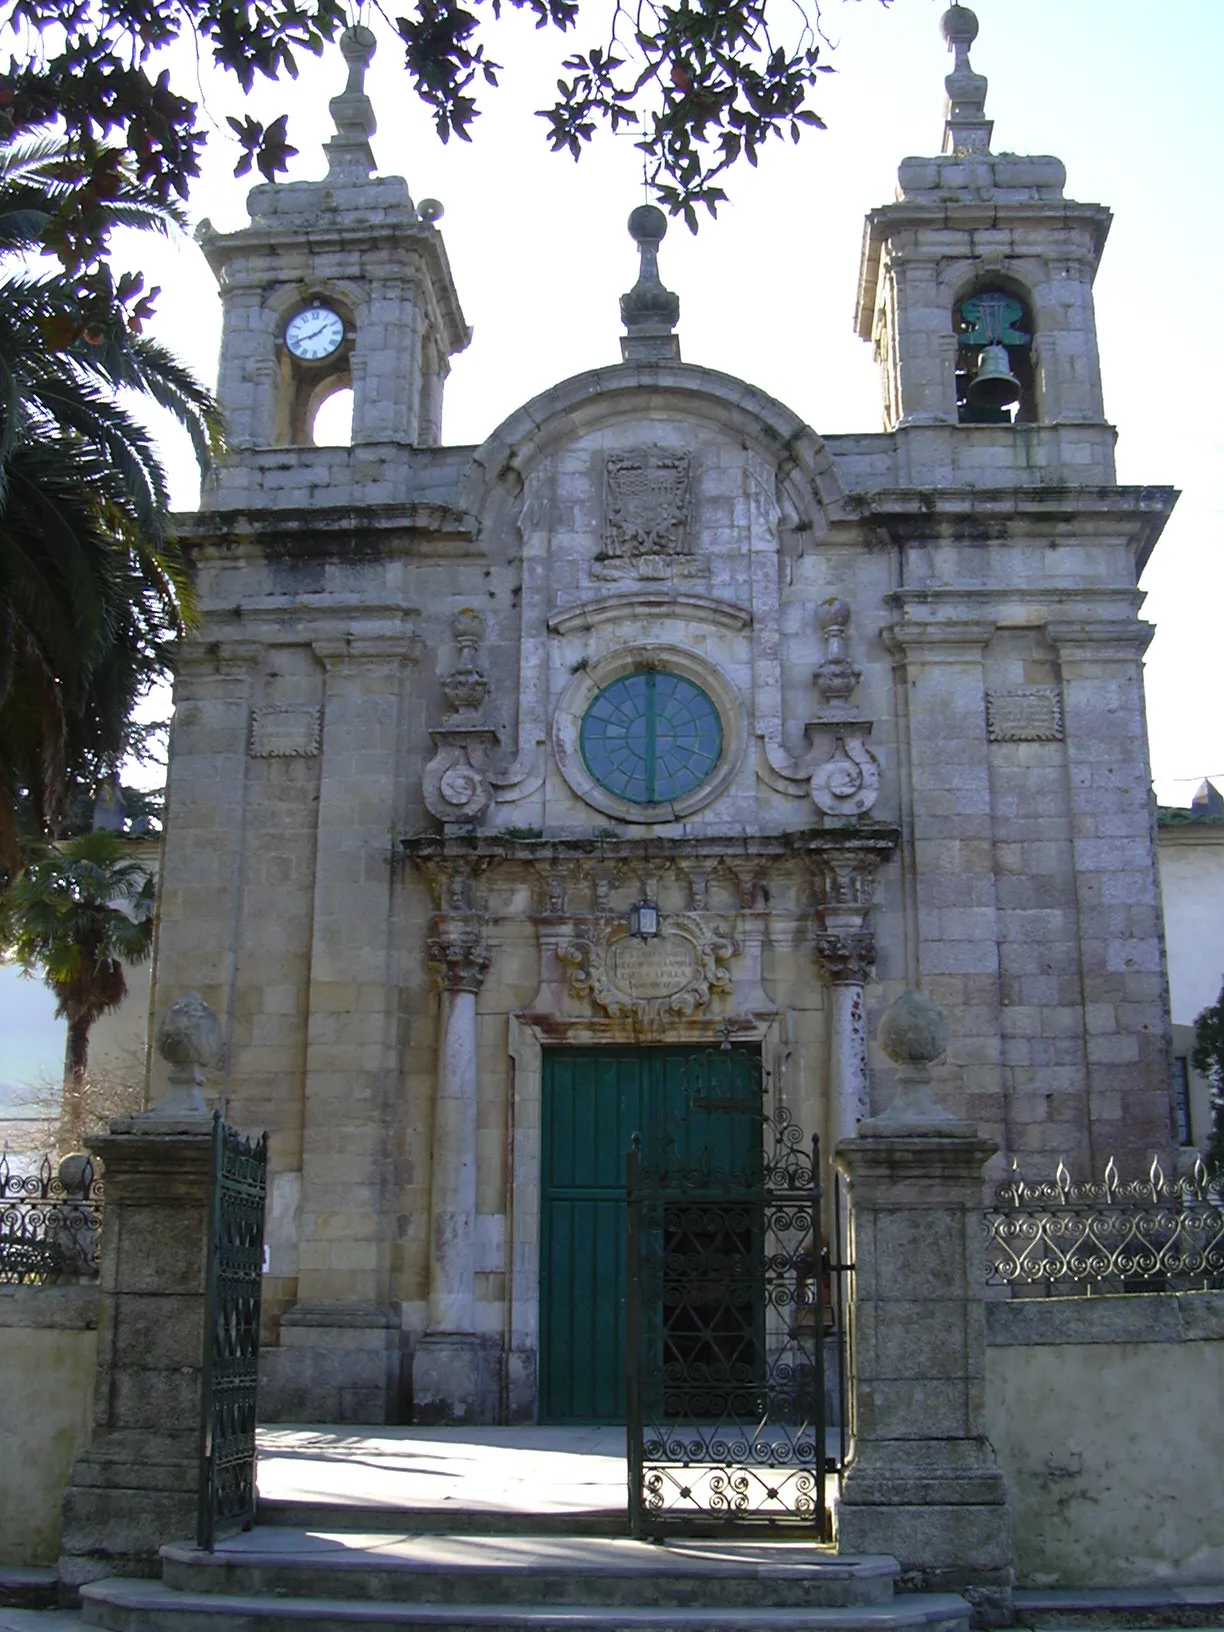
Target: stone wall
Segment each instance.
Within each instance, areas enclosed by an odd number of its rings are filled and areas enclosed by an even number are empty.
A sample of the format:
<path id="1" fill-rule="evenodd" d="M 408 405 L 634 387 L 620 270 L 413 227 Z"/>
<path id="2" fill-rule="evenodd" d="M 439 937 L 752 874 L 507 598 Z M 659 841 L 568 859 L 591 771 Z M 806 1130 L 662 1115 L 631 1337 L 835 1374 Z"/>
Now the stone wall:
<path id="1" fill-rule="evenodd" d="M 987 1303 L 987 1427 L 1010 1491 L 1016 1581 L 1020 1587 L 1122 1586 L 1160 1581 L 1213 1582 L 1224 1574 L 1218 1493 L 1224 1457 L 1224 1292 L 1021 1300 Z"/>
<path id="2" fill-rule="evenodd" d="M 95 1284 L 54 1286 L 0 1286 L 0 1523 L 0 1566 L 54 1566 L 60 1550 L 61 1501 L 74 1460 L 90 1442 L 97 1347 L 97 1288 Z"/>

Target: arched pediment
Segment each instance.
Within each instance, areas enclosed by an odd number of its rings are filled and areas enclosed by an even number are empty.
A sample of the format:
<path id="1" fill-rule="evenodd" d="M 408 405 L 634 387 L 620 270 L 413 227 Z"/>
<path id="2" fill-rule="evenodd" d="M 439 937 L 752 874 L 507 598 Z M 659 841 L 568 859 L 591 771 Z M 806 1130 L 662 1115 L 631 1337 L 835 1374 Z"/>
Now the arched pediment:
<path id="1" fill-rule="evenodd" d="M 845 494 L 833 461 L 821 438 L 785 405 L 744 381 L 703 367 L 679 363 L 615 365 L 577 375 L 557 384 L 514 411 L 475 452 L 459 488 L 459 507 L 472 516 L 485 517 L 501 497 L 515 498 L 534 468 L 568 443 L 597 429 L 657 418 L 703 425 L 730 435 L 771 463 L 800 515 L 819 510 L 829 522 L 845 515 Z"/>

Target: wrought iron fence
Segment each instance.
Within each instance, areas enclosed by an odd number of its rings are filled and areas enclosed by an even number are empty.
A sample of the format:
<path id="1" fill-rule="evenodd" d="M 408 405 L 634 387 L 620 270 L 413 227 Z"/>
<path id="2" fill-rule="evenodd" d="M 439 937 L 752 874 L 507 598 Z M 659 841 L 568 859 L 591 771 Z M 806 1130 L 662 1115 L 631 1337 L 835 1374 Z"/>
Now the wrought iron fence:
<path id="1" fill-rule="evenodd" d="M 987 1285 L 1008 1287 L 1013 1295 L 1064 1295 L 1224 1288 L 1224 1188 L 1219 1177 L 1210 1178 L 1200 1160 L 1190 1175 L 1169 1178 L 1156 1157 L 1146 1177 L 1123 1181 L 1111 1157 L 1100 1180 L 1074 1181 L 1060 1160 L 1054 1179 L 1031 1184 L 1022 1178 L 1014 1161 L 1012 1176 L 996 1190 L 993 1205 L 986 1213 Z"/>
<path id="2" fill-rule="evenodd" d="M 55 1170 L 48 1155 L 34 1171 L 13 1171 L 6 1153 L 0 1156 L 0 1284 L 53 1284 L 69 1277 L 96 1277 L 98 1240 L 103 1207 L 103 1184 L 88 1156 L 69 1156 Z"/>

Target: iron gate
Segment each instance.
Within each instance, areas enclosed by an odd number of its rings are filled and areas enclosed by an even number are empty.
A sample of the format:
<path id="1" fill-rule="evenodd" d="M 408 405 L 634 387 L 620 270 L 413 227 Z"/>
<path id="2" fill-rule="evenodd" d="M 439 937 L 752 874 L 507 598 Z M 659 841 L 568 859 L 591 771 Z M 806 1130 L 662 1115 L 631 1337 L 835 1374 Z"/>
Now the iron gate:
<path id="1" fill-rule="evenodd" d="M 632 1534 L 642 1537 L 749 1527 L 795 1527 L 831 1538 L 826 1482 L 844 1466 L 847 1428 L 846 1300 L 843 1294 L 838 1195 L 834 1197 L 831 1252 L 822 1235 L 819 1141 L 809 1144 L 785 1107 L 766 1113 L 758 1062 L 754 1111 L 762 1134 L 745 1166 L 722 1170 L 708 1159 L 708 1149 L 670 1128 L 635 1137 L 628 1158 L 627 1375 L 629 1500 Z M 746 1114 L 744 1098 L 693 1094 L 687 1115 Z M 838 1401 L 836 1447 L 832 1446 L 826 1394 Z M 699 1078 L 711 1081 L 707 1063 Z"/>
<path id="2" fill-rule="evenodd" d="M 218 1534 L 249 1528 L 254 1523 L 256 1398 L 267 1165 L 267 1133 L 254 1143 L 214 1114 L 210 1239 L 206 1294 L 201 1409 L 201 1440 L 197 1546 L 210 1551 Z"/>

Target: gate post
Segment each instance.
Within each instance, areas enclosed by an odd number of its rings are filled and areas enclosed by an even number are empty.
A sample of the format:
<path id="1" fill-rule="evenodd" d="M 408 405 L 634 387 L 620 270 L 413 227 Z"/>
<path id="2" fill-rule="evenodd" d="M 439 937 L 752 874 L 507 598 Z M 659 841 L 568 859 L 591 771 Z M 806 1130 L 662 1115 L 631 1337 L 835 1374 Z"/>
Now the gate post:
<path id="1" fill-rule="evenodd" d="M 109 1133 L 88 1142 L 104 1163 L 106 1200 L 100 1242 L 98 1352 L 92 1444 L 74 1465 L 65 1494 L 59 1577 L 61 1602 L 75 1602 L 82 1584 L 106 1576 L 160 1575 L 158 1548 L 169 1540 L 189 1538 L 195 1533 L 199 1474 L 201 1383 L 214 1158 L 213 1120 L 199 1093 L 201 1065 L 213 1063 L 220 1047 L 217 1017 L 194 993 L 171 1006 L 159 1029 L 159 1050 L 172 1066 L 166 1095 L 152 1110 L 112 1121 Z"/>
<path id="2" fill-rule="evenodd" d="M 840 1142 L 835 1159 L 848 1180 L 854 1271 L 852 1326 L 855 1361 L 853 1404 L 855 1440 L 839 1506 L 839 1550 L 849 1553 L 885 1553 L 897 1557 L 907 1584 L 924 1589 L 964 1591 L 986 1623 L 1010 1620 L 1011 1538 L 1005 1486 L 985 1430 L 984 1246 L 982 1236 L 982 1169 L 997 1146 L 978 1137 L 974 1124 L 951 1117 L 931 1101 L 929 1063 L 946 1049 L 947 1029 L 943 1014 L 920 993 L 910 991 L 891 1006 L 881 1021 L 878 1040 L 897 1065 L 897 1097 L 886 1114 L 860 1123 L 856 1137 Z"/>

